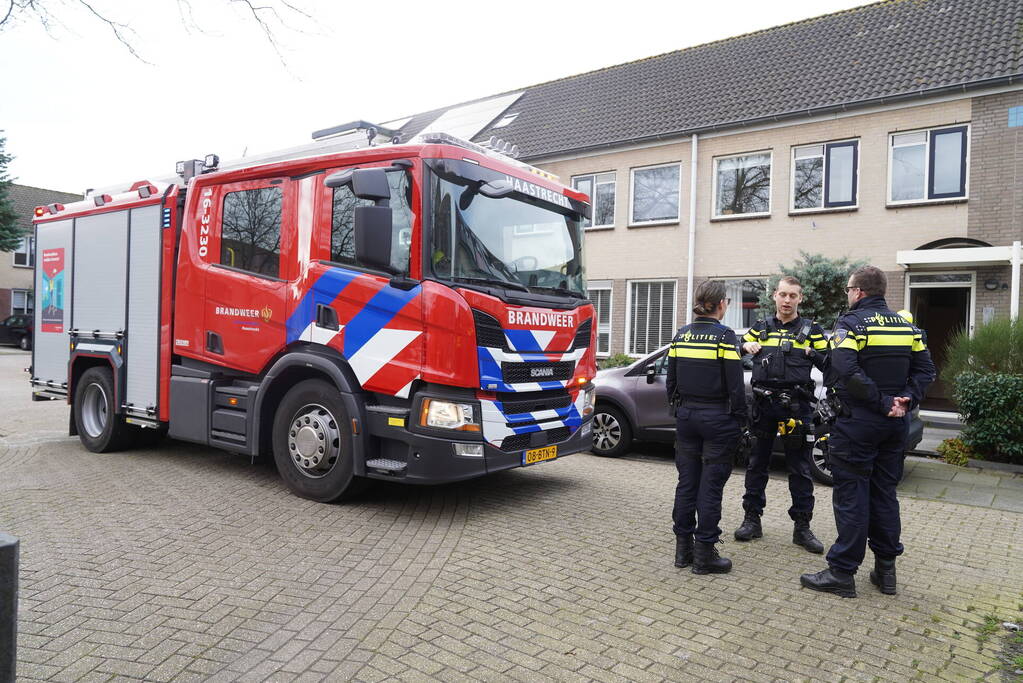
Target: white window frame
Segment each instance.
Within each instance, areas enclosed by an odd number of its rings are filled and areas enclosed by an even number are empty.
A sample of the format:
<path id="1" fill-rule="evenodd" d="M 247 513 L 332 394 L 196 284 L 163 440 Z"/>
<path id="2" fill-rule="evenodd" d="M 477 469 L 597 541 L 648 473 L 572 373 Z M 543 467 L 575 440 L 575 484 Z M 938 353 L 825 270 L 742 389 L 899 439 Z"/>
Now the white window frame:
<path id="1" fill-rule="evenodd" d="M 12 251 L 12 267 L 29 269 L 34 268 L 35 256 L 35 239 L 33 234 L 28 234 L 23 237 L 21 244 L 16 249 Z M 20 264 L 16 263 L 16 256 L 19 254 L 24 254 L 32 257 L 29 263 L 25 264 Z M 21 248 L 26 245 L 28 248 L 24 250 Z"/>
<path id="2" fill-rule="evenodd" d="M 972 126 L 971 122 L 964 122 L 916 129 L 900 130 L 888 133 L 887 142 L 887 170 L 886 207 L 893 207 L 930 204 L 952 203 L 968 201 L 970 192 L 969 183 L 971 163 L 971 150 Z M 960 127 L 965 128 L 965 142 L 964 195 L 956 197 L 929 198 L 930 182 L 930 161 L 932 142 L 931 132 Z M 920 199 L 900 200 L 892 200 L 893 163 L 894 137 L 908 134 L 926 132 L 924 159 L 924 197 Z"/>
<path id="3" fill-rule="evenodd" d="M 599 349 L 599 336 L 601 332 L 599 320 L 599 315 L 595 307 L 594 314 L 595 339 L 598 341 L 595 349 L 596 357 L 601 358 L 610 357 L 613 337 L 613 316 L 614 312 L 613 297 L 613 281 L 591 281 L 587 283 L 587 291 L 608 291 L 608 322 L 607 326 L 608 346 L 607 352 L 601 352 Z"/>
<path id="4" fill-rule="evenodd" d="M 632 287 L 634 283 L 652 283 L 656 282 L 661 283 L 673 283 L 674 291 L 672 317 L 672 329 L 677 331 L 678 325 L 677 321 L 678 311 L 678 280 L 671 278 L 651 278 L 647 279 L 631 279 L 626 281 L 627 293 L 625 316 L 625 354 L 635 358 L 641 358 L 653 352 L 649 351 L 641 354 L 631 353 L 631 314 Z"/>
<path id="5" fill-rule="evenodd" d="M 639 227 L 663 225 L 674 225 L 679 223 L 681 219 L 681 192 L 683 175 L 682 172 L 682 165 L 680 161 L 670 162 L 630 168 L 629 199 L 629 205 L 628 209 L 629 213 L 629 227 Z M 677 190 L 678 198 L 678 215 L 673 219 L 667 219 L 644 221 L 636 221 L 634 217 L 635 173 L 638 171 L 649 170 L 658 168 L 673 167 L 678 167 L 679 171 L 679 181 Z"/>
<path id="6" fill-rule="evenodd" d="M 25 312 L 20 315 L 30 315 L 34 313 L 34 294 L 33 290 L 23 289 L 11 289 L 11 299 L 9 316 L 16 314 L 15 309 L 15 298 L 16 294 L 23 294 L 25 298 Z M 32 301 L 33 305 L 31 309 L 28 309 L 27 305 L 30 300 Z"/>
<path id="7" fill-rule="evenodd" d="M 753 218 L 770 217 L 773 206 L 773 192 L 774 188 L 773 175 L 774 168 L 773 159 L 773 148 L 743 152 L 712 157 L 712 185 L 711 206 L 712 220 L 739 220 Z M 747 213 L 726 215 L 717 215 L 716 210 L 718 165 L 720 161 L 739 157 L 756 155 L 767 154 L 769 158 L 770 169 L 769 180 L 768 207 L 766 212 Z"/>
<path id="8" fill-rule="evenodd" d="M 789 196 L 789 212 L 793 214 L 835 212 L 858 210 L 859 206 L 860 186 L 860 155 L 861 141 L 859 137 L 846 139 L 804 143 L 791 146 L 791 156 Z M 827 198 L 824 194 L 827 187 L 828 157 L 828 146 L 855 142 L 854 169 L 855 167 L 854 180 L 855 201 L 851 204 L 834 207 L 826 207 Z M 822 206 L 797 209 L 794 204 L 796 150 L 800 148 L 815 145 L 821 145 L 824 149 L 823 155 L 824 161 L 822 180 Z"/>
<path id="9" fill-rule="evenodd" d="M 612 214 L 612 222 L 608 224 L 594 224 L 591 217 L 591 225 L 584 228 L 584 231 L 612 229 L 615 227 L 615 218 L 617 211 L 617 170 L 609 170 L 605 171 L 579 174 L 571 177 L 570 182 L 571 187 L 575 190 L 575 183 L 577 179 L 581 179 L 590 178 L 593 188 L 593 194 L 590 198 L 594 216 L 596 207 L 597 176 L 610 174 L 614 176 L 614 179 L 610 181 L 604 181 L 599 184 L 614 184 L 614 190 L 613 194 L 614 200 L 614 204 Z"/>

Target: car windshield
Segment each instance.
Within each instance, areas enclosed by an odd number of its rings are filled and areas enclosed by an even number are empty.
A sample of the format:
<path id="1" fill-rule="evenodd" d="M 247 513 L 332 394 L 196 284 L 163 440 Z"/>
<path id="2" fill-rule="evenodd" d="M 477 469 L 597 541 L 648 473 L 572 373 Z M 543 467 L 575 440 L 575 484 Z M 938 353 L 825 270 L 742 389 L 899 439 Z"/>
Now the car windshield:
<path id="1" fill-rule="evenodd" d="M 585 282 L 579 214 L 536 200 L 528 201 L 518 193 L 498 198 L 488 197 L 478 191 L 482 181 L 439 172 L 432 174 L 430 187 L 431 213 L 431 261 L 435 277 L 457 281 L 481 283 L 540 293 L 563 294 L 577 298 L 585 298 Z"/>

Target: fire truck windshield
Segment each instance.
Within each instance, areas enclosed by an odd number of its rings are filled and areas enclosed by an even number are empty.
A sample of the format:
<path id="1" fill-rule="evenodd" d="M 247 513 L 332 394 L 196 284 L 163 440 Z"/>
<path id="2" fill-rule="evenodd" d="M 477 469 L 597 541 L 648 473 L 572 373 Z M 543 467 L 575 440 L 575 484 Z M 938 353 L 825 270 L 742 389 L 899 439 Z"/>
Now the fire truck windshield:
<path id="1" fill-rule="evenodd" d="M 433 272 L 436 277 L 457 281 L 486 283 L 490 285 L 547 294 L 558 294 L 585 299 L 585 282 L 579 214 L 572 210 L 516 193 L 500 198 L 487 197 L 478 192 L 480 180 L 454 177 L 449 173 L 432 173 L 430 183 L 430 241 Z"/>

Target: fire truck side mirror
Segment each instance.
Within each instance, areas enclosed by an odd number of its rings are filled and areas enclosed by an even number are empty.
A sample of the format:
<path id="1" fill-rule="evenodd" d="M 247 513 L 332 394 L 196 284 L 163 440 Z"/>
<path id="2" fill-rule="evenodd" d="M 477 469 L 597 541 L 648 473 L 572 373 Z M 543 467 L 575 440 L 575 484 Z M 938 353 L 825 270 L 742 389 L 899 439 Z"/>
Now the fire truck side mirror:
<path id="1" fill-rule="evenodd" d="M 392 208 L 385 206 L 356 206 L 354 213 L 355 249 L 357 262 L 367 267 L 390 273 L 399 272 L 391 263 L 392 241 Z"/>
<path id="2" fill-rule="evenodd" d="M 390 189 L 385 168 L 371 168 L 369 169 L 353 169 L 341 171 L 328 176 L 324 182 L 327 187 L 336 188 L 351 184 L 353 194 L 360 199 L 366 199 L 378 202 L 390 200 Z"/>

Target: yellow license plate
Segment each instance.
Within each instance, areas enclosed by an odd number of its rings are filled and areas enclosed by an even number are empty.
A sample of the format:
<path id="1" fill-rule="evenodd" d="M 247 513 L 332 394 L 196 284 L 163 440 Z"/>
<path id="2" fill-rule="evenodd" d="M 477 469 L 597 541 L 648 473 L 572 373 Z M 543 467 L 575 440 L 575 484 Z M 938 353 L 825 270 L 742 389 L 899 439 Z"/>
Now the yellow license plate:
<path id="1" fill-rule="evenodd" d="M 528 465 L 543 461 L 554 459 L 557 457 L 557 446 L 548 446 L 542 448 L 525 451 L 523 455 L 523 464 Z"/>

